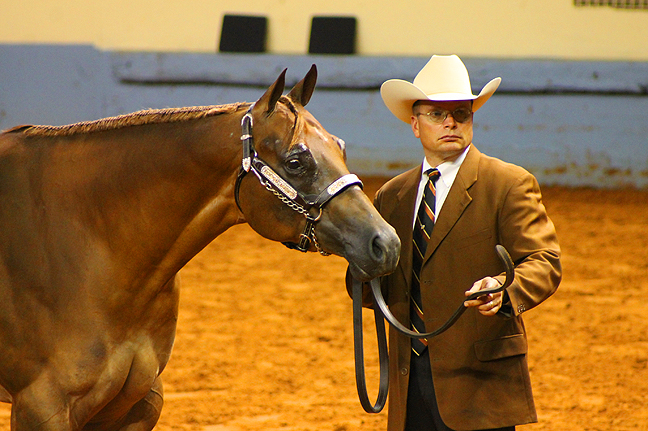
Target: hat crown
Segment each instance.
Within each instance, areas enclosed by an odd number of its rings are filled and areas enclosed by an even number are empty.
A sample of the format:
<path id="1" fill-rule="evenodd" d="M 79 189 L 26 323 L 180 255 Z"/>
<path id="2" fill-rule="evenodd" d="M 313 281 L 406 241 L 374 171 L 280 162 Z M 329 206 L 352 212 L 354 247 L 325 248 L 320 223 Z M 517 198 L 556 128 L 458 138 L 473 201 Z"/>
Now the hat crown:
<path id="1" fill-rule="evenodd" d="M 454 55 L 434 55 L 415 77 L 413 84 L 418 87 L 427 95 L 442 94 L 446 93 L 465 94 L 467 99 L 471 99 L 475 97 L 472 92 L 469 75 L 467 70 L 464 64 L 458 56 Z"/>

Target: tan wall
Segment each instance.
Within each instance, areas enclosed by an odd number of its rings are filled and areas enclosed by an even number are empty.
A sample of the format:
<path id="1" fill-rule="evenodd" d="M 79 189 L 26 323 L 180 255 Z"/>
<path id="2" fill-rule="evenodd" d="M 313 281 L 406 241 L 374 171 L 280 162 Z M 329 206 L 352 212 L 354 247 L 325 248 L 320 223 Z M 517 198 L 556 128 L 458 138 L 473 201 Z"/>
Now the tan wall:
<path id="1" fill-rule="evenodd" d="M 323 0 L 179 0 L 172 1 L 110 0 L 2 0 L 3 23 L 0 27 L 0 43 L 75 43 L 92 44 L 105 50 L 215 52 L 218 42 L 223 13 L 266 15 L 269 19 L 268 51 L 277 54 L 307 54 L 311 16 L 316 15 L 355 15 L 358 19 L 358 52 L 364 55 L 428 56 L 433 53 L 455 53 L 469 57 L 586 59 L 591 60 L 648 60 L 648 10 L 622 10 L 606 7 L 574 7 L 572 0 Z"/>

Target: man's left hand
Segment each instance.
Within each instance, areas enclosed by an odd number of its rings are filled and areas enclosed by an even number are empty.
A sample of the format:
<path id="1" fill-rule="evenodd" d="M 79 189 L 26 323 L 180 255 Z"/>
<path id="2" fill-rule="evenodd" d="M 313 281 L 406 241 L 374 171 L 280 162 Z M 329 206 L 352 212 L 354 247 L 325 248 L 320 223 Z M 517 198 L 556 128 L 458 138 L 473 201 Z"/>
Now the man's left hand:
<path id="1" fill-rule="evenodd" d="M 487 316 L 492 316 L 496 314 L 502 306 L 503 295 L 502 291 L 497 293 L 483 295 L 473 300 L 464 302 L 465 307 L 476 307 L 481 314 Z M 474 293 L 484 289 L 492 288 L 496 288 L 502 285 L 494 278 L 490 277 L 486 277 L 474 283 L 471 289 L 465 292 L 465 296 L 467 297 Z"/>

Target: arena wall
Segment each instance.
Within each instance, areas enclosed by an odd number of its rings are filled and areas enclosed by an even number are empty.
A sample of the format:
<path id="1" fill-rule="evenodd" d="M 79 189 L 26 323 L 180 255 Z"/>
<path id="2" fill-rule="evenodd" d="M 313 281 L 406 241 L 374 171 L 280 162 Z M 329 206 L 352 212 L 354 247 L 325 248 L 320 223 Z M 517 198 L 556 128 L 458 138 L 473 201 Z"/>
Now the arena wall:
<path id="1" fill-rule="evenodd" d="M 390 78 L 412 79 L 429 58 L 418 56 L 334 56 L 258 54 L 148 53 L 101 50 L 89 45 L 60 45 L 0 44 L 0 130 L 19 124 L 64 124 L 126 113 L 140 109 L 219 104 L 241 101 L 255 101 L 284 68 L 288 68 L 288 85 L 294 84 L 315 63 L 319 70 L 318 88 L 308 108 L 330 132 L 342 137 L 348 143 L 348 162 L 351 170 L 363 175 L 395 175 L 420 162 L 422 152 L 408 125 L 394 118 L 384 106 L 378 90 L 381 83 Z M 501 59 L 464 56 L 475 94 L 493 77 L 502 76 L 502 86 L 475 117 L 475 144 L 486 153 L 526 167 L 544 184 L 602 187 L 648 187 L 648 62 L 578 61 L 535 59 Z"/>

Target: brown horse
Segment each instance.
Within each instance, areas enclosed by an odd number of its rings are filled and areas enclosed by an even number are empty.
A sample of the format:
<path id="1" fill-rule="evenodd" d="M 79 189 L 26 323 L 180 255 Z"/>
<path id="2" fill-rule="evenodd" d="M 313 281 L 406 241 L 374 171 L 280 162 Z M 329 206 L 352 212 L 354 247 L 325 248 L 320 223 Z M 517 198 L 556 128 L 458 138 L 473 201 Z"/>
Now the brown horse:
<path id="1" fill-rule="evenodd" d="M 179 290 L 176 273 L 209 242 L 234 224 L 246 222 L 266 239 L 299 244 L 300 249 L 334 253 L 347 258 L 356 277 L 365 281 L 394 270 L 401 245 L 393 229 L 381 218 L 346 167 L 344 142 L 328 133 L 305 108 L 316 83 L 315 67 L 284 97 L 285 70 L 256 103 L 150 111 L 67 126 L 21 126 L 0 134 L 0 401 L 12 403 L 12 430 L 151 430 L 157 421 L 164 401 L 160 376 L 171 354 L 177 322 Z"/>

